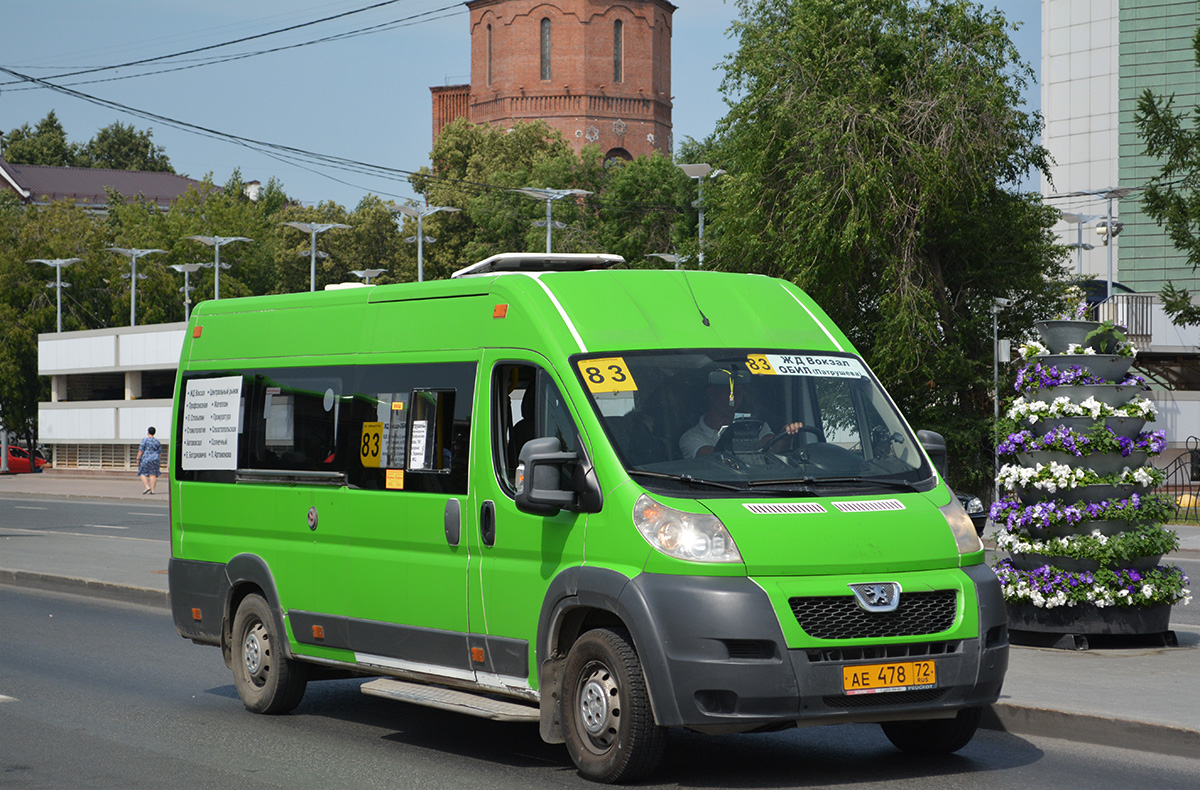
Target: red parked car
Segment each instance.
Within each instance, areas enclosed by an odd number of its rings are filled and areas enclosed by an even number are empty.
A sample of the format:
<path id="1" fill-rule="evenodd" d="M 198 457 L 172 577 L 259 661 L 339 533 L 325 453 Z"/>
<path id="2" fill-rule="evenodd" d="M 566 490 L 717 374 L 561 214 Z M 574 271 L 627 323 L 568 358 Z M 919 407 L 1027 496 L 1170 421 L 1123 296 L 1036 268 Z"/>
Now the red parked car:
<path id="1" fill-rule="evenodd" d="M 32 471 L 28 452 L 23 448 L 10 444 L 8 447 L 8 469 L 10 473 L 28 473 Z M 48 461 L 39 454 L 36 454 L 34 460 L 36 468 L 39 469 L 47 465 Z"/>

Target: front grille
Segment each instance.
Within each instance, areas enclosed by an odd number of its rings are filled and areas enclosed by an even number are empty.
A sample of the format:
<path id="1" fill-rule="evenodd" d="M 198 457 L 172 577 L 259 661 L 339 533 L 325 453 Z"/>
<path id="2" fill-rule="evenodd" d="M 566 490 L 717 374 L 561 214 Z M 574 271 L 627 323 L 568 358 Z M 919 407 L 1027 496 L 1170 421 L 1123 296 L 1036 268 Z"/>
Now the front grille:
<path id="1" fill-rule="evenodd" d="M 797 597 L 789 599 L 789 604 L 801 628 L 812 637 L 826 639 L 876 638 L 925 635 L 942 632 L 950 628 L 955 621 L 957 594 L 952 589 L 928 592 L 901 593 L 899 607 L 893 612 L 871 613 L 862 609 L 853 596 L 829 596 Z"/>
<path id="2" fill-rule="evenodd" d="M 914 704 L 931 702 L 946 694 L 945 689 L 936 689 L 870 694 L 838 696 L 832 695 L 822 697 L 826 706 L 832 708 L 854 708 L 875 707 L 889 705 Z"/>

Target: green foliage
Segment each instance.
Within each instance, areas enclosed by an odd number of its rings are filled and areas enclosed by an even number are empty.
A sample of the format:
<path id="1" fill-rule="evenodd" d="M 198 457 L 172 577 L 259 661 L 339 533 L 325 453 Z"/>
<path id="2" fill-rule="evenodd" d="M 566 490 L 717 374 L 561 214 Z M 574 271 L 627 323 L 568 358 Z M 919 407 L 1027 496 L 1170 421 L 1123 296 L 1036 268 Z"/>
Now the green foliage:
<path id="1" fill-rule="evenodd" d="M 55 166 L 69 166 L 74 163 L 75 151 L 72 145 L 68 143 L 65 131 L 52 109 L 32 130 L 27 122 L 5 134 L 0 149 L 0 156 L 11 163 L 20 164 Z"/>
<path id="2" fill-rule="evenodd" d="M 1192 123 L 1188 122 L 1187 114 L 1173 108 L 1173 97 L 1161 97 L 1146 89 L 1138 100 L 1134 121 L 1147 155 L 1164 160 L 1160 170 L 1147 184 L 1142 200 L 1143 211 L 1165 228 L 1175 248 L 1184 253 L 1193 270 L 1200 268 L 1200 122 L 1200 107 L 1191 109 Z M 1167 282 L 1160 293 L 1167 313 L 1178 326 L 1200 325 L 1200 306 L 1192 304 L 1189 291 Z M 1200 67 L 1200 28 L 1193 37 L 1196 62 Z"/>
<path id="3" fill-rule="evenodd" d="M 727 59 L 724 90 L 731 105 L 713 140 L 696 151 L 730 172 L 704 189 L 712 223 L 709 260 L 715 268 L 756 272 L 791 279 L 811 294 L 850 336 L 915 425 L 939 429 L 948 439 L 955 483 L 976 493 L 991 489 L 992 302 L 1002 296 L 1020 301 L 999 315 L 1001 336 L 1019 339 L 1035 319 L 1061 311 L 1066 291 L 1060 263 L 1065 253 L 1050 232 L 1057 214 L 1033 196 L 1006 189 L 1031 167 L 1046 172 L 1047 154 L 1035 141 L 1041 119 L 1018 108 L 1031 70 L 1021 63 L 1002 14 L 965 2 L 938 0 L 925 4 L 894 0 L 738 0 L 742 16 L 733 26 L 739 49 Z"/>
<path id="4" fill-rule="evenodd" d="M 145 171 L 174 172 L 163 148 L 152 143 L 152 130 L 139 131 L 131 125 L 115 122 L 99 130 L 86 144 L 69 143 L 64 128 L 52 109 L 32 130 L 27 123 L 8 132 L 4 137 L 0 153 L 7 161 L 18 164 L 99 168 Z"/>
<path id="5" fill-rule="evenodd" d="M 545 250 L 545 228 L 532 225 L 545 220 L 545 202 L 511 191 L 523 187 L 586 190 L 591 196 L 558 200 L 553 203 L 553 221 L 567 226 L 552 231 L 553 249 L 560 252 L 609 252 L 623 255 L 633 265 L 663 265 L 660 260 L 647 258 L 652 252 L 683 252 L 694 229 L 694 213 L 680 209 L 691 201 L 688 179 L 667 159 L 658 154 L 630 161 L 605 161 L 596 146 L 586 146 L 576 155 L 560 134 L 542 122 L 516 124 L 510 129 L 471 125 L 461 118 L 441 130 L 432 154 L 433 167 L 411 178 L 415 190 L 426 195 L 428 204 L 461 208 L 463 212 L 431 214 L 424 221 L 425 234 L 438 238 L 438 244 L 424 249 L 426 277 L 447 276 L 454 269 L 500 252 Z M 404 236 L 416 236 L 416 220 L 404 219 Z"/>
<path id="6" fill-rule="evenodd" d="M 74 166 L 141 171 L 174 172 L 163 147 L 152 143 L 152 130 L 138 131 L 131 125 L 116 122 L 99 130 L 89 142 L 80 147 L 74 161 Z"/>

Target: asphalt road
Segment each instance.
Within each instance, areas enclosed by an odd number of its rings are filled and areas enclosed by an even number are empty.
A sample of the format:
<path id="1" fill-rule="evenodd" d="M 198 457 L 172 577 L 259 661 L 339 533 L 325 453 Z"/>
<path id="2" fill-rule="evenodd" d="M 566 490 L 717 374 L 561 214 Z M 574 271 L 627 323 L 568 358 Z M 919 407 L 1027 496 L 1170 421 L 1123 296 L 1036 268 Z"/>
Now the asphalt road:
<path id="1" fill-rule="evenodd" d="M 180 640 L 163 610 L 0 586 L 0 784 L 7 788 L 230 788 L 496 788 L 594 787 L 577 776 L 562 747 L 542 743 L 534 726 L 496 723 L 364 696 L 356 689 L 361 680 L 314 683 L 295 714 L 278 717 L 255 716 L 242 708 L 218 651 Z M 720 738 L 672 732 L 667 757 L 652 787 L 887 787 L 917 790 L 947 790 L 965 785 L 1023 789 L 1033 786 L 1107 788 L 1147 786 L 1163 789 L 1200 787 L 1200 761 L 984 731 L 958 755 L 934 760 L 912 758 L 893 749 L 874 725 L 852 725 Z"/>
<path id="2" fill-rule="evenodd" d="M 50 499 L 15 498 L 0 500 L 0 529 L 32 529 L 128 539 L 170 540 L 167 499 L 163 496 L 153 500 L 146 496 L 146 501 L 56 498 Z"/>

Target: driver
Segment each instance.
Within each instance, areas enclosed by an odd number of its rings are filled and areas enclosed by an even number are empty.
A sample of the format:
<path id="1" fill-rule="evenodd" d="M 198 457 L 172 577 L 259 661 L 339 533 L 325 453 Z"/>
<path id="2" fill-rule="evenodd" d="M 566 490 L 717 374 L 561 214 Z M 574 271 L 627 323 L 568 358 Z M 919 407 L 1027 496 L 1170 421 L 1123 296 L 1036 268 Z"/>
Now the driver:
<path id="1" fill-rule="evenodd" d="M 741 413 L 739 408 L 745 398 L 747 387 L 743 375 L 720 369 L 709 372 L 706 391 L 708 407 L 695 426 L 684 432 L 679 441 L 681 452 L 685 458 L 695 458 L 711 454 L 722 430 L 736 418 L 749 417 L 749 414 Z M 789 423 L 777 438 L 764 420 L 758 437 L 763 451 L 770 451 L 776 442 L 799 431 L 803 426 L 802 422 Z"/>

